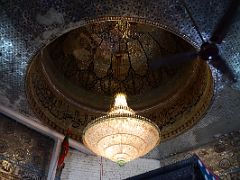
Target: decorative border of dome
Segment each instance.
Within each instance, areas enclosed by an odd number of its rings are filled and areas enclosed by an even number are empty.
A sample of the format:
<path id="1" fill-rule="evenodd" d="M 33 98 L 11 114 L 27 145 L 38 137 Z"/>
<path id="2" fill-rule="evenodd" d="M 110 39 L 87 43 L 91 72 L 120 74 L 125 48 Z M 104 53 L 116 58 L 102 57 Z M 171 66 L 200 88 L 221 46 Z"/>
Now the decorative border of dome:
<path id="1" fill-rule="evenodd" d="M 214 91 L 213 90 L 213 80 L 210 68 L 208 66 L 205 62 L 201 61 L 199 65 L 205 67 L 196 69 L 197 70 L 194 74 L 193 80 L 183 89 L 176 94 L 173 98 L 154 108 L 151 111 L 140 114 L 151 119 L 158 119 L 157 124 L 160 127 L 162 127 L 162 138 L 165 140 L 175 137 L 180 134 L 187 130 L 197 123 L 205 114 L 211 104 L 213 96 Z M 169 126 L 170 123 L 174 126 Z M 189 96 L 190 93 L 193 96 Z"/>

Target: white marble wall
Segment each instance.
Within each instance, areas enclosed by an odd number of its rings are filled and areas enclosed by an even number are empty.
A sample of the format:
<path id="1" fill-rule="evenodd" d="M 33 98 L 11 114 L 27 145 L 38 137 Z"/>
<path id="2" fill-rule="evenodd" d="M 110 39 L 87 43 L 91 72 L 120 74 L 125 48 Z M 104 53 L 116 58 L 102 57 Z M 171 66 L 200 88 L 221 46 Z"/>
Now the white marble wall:
<path id="1" fill-rule="evenodd" d="M 61 180 L 99 180 L 100 178 L 100 161 L 101 163 L 100 157 L 95 156 L 91 155 L 87 155 L 75 150 L 70 150 L 67 157 L 65 161 L 65 166 L 62 173 Z M 126 164 L 125 166 L 121 167 L 117 164 L 106 159 L 102 159 L 103 169 L 103 173 L 102 180 L 113 180 L 124 179 L 130 177 L 156 169 L 160 167 L 160 161 L 158 160 L 140 158 L 140 159 L 135 160 Z"/>

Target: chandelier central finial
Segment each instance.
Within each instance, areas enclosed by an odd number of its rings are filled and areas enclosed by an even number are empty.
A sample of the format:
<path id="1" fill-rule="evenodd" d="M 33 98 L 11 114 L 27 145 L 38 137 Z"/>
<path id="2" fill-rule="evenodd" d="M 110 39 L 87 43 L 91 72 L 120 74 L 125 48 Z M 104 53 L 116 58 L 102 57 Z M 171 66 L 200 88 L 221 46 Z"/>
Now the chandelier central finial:
<path id="1" fill-rule="evenodd" d="M 127 103 L 126 99 L 126 95 L 122 93 L 117 93 L 117 96 L 116 94 L 115 99 L 114 106 L 128 106 Z"/>

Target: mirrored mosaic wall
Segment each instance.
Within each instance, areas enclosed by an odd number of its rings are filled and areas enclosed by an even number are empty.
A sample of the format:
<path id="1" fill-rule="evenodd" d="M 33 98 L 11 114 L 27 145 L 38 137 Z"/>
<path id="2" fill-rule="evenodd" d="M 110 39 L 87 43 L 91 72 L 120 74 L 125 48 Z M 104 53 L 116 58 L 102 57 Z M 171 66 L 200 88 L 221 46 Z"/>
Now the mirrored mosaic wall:
<path id="1" fill-rule="evenodd" d="M 54 140 L 39 133 L 27 127 L 4 115 L 0 113 L 0 179 L 3 180 L 27 179 L 36 180 L 43 180 L 47 179 L 47 176 L 51 158 L 54 146 Z"/>
<path id="2" fill-rule="evenodd" d="M 215 137 L 215 141 L 211 143 L 191 151 L 181 153 L 177 154 L 173 154 L 169 157 L 165 159 L 161 160 L 161 165 L 164 166 L 174 163 L 183 159 L 186 159 L 192 156 L 193 154 L 197 154 L 207 167 L 216 174 L 220 176 L 221 179 L 226 180 L 235 180 L 239 179 L 240 175 L 240 129 L 239 131 L 235 131 L 228 134 L 218 135 L 220 136 Z"/>

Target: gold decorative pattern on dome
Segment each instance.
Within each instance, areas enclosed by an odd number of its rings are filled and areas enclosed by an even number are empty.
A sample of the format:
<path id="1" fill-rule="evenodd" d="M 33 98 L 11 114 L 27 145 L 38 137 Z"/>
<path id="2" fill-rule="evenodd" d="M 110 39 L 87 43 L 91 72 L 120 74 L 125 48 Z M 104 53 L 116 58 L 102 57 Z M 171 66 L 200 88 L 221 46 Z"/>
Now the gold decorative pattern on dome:
<path id="1" fill-rule="evenodd" d="M 176 76 L 177 72 L 171 68 L 161 68 L 156 72 L 149 70 L 149 64 L 152 59 L 163 56 L 189 50 L 193 50 L 193 47 L 177 36 L 153 26 L 131 22 L 123 21 L 109 21 L 105 22 L 94 23 L 81 27 L 66 34 L 52 43 L 44 51 L 42 59 L 47 72 L 51 71 L 55 75 L 49 77 L 58 82 L 60 78 L 66 81 L 72 86 L 80 87 L 85 90 L 96 94 L 107 95 L 113 95 L 117 92 L 124 92 L 129 95 L 134 95 L 143 94 L 154 88 L 158 87 L 162 84 L 166 83 L 164 76 L 169 76 L 169 71 L 171 71 L 172 75 Z"/>
<path id="2" fill-rule="evenodd" d="M 115 28 L 118 21 L 110 22 L 101 21 L 92 23 L 74 30 L 62 36 L 51 43 L 37 55 L 34 58 L 28 70 L 27 81 L 27 96 L 33 110 L 39 118 L 58 131 L 62 132 L 70 125 L 73 129 L 73 138 L 81 141 L 83 130 L 87 124 L 97 117 L 104 115 L 112 101 L 111 95 L 122 90 L 128 95 L 129 105 L 139 114 L 150 119 L 157 124 L 161 131 L 163 141 L 179 134 L 190 128 L 204 115 L 210 104 L 213 94 L 213 82 L 210 70 L 207 64 L 203 61 L 199 60 L 174 66 L 160 67 L 158 71 L 152 72 L 146 65 L 148 61 L 147 57 L 151 57 L 150 60 L 157 56 L 164 56 L 184 51 L 192 50 L 194 48 L 190 44 L 173 34 L 150 24 L 142 24 L 135 22 L 130 22 L 130 28 L 141 29 L 142 35 L 138 39 L 142 45 L 136 45 L 137 41 L 128 40 L 129 47 L 127 53 L 121 52 L 121 56 L 120 61 L 116 60 L 120 55 L 112 55 L 111 46 L 97 37 L 97 33 L 93 33 L 88 29 L 94 26 L 99 30 L 101 26 Z M 91 60 L 92 45 L 101 43 L 100 48 L 96 48 L 96 57 L 94 64 Z M 145 34 L 150 32 L 153 32 L 151 39 Z M 120 77 L 115 77 L 114 72 L 119 71 Z M 129 32 L 122 36 L 129 38 Z M 158 34 L 163 40 L 156 39 Z M 114 67 L 119 66 L 119 61 L 121 64 L 120 69 Z M 112 58 L 112 69 L 109 69 Z M 122 82 L 122 85 L 118 85 L 117 81 Z M 88 86 L 94 87 L 88 90 Z M 133 65 L 130 67 L 130 60 Z"/>

